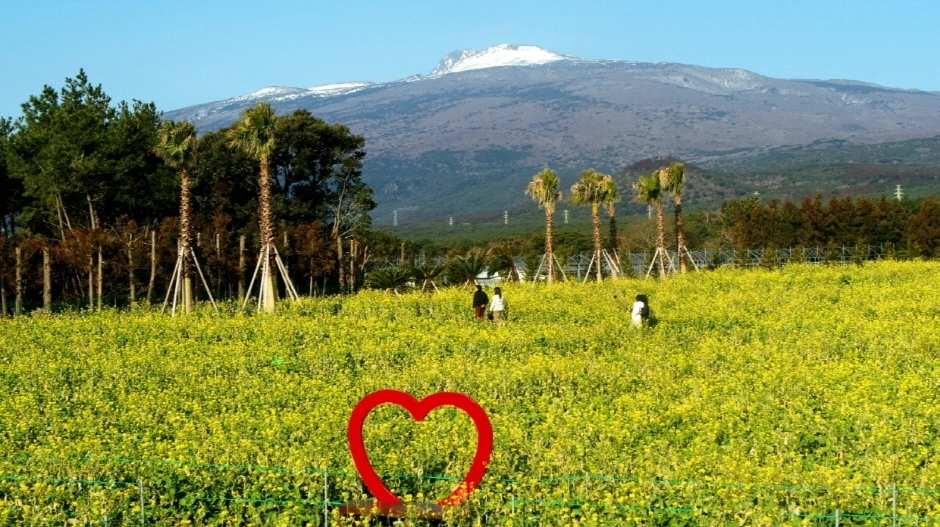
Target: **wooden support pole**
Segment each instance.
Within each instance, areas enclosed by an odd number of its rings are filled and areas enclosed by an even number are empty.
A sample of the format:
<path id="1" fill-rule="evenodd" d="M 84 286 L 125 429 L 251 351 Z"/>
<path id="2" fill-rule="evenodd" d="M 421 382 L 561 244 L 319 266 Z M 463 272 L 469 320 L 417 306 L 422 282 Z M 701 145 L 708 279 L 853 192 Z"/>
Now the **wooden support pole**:
<path id="1" fill-rule="evenodd" d="M 103 272 L 102 249 L 99 244 L 98 255 L 98 267 L 97 286 L 98 292 L 97 308 L 99 311 L 102 309 L 103 299 Z"/>
<path id="2" fill-rule="evenodd" d="M 156 231 L 152 229 L 150 230 L 151 246 L 151 253 L 150 257 L 151 263 L 151 271 L 147 294 L 147 301 L 150 305 L 154 287 L 156 272 Z"/>
<path id="3" fill-rule="evenodd" d="M 49 246 L 45 243 L 42 248 L 43 260 L 43 308 L 46 313 L 52 313 L 51 271 L 51 258 Z"/>
<path id="4" fill-rule="evenodd" d="M 18 316 L 22 314 L 23 306 L 23 294 L 22 271 L 22 250 L 18 245 L 15 249 L 15 295 L 14 316 Z"/>
<path id="5" fill-rule="evenodd" d="M 239 241 L 238 279 L 238 298 L 245 298 L 245 285 L 244 281 L 245 263 L 245 244 L 246 240 L 244 235 L 241 235 Z"/>

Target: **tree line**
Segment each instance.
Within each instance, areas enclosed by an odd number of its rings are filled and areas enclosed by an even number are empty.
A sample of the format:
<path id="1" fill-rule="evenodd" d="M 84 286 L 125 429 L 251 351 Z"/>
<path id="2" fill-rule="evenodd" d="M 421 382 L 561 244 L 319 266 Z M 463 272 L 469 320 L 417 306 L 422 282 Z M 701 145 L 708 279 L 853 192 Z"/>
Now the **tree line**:
<path id="1" fill-rule="evenodd" d="M 826 200 L 819 194 L 813 197 L 806 197 L 799 203 L 774 199 L 764 202 L 755 195 L 727 200 L 721 208 L 719 220 L 721 242 L 724 246 L 741 250 L 749 248 L 827 247 L 878 245 L 906 257 L 940 257 L 940 204 L 934 196 L 916 200 L 896 199 L 883 196 L 879 199 L 843 197 L 832 197 Z"/>
<path id="2" fill-rule="evenodd" d="M 243 294 L 246 271 L 265 246 L 276 247 L 283 255 L 291 277 L 314 291 L 348 289 L 361 279 L 364 266 L 377 246 L 389 245 L 386 234 L 371 232 L 369 212 L 375 208 L 372 189 L 361 180 L 365 140 L 341 124 L 330 124 L 303 110 L 279 116 L 266 104 L 247 110 L 242 120 L 229 127 L 199 135 L 191 124 L 166 121 L 152 102 L 113 103 L 100 85 L 93 85 L 83 70 L 58 90 L 48 86 L 23 104 L 21 118 L 0 118 L 0 308 L 6 314 L 8 295 L 15 292 L 17 307 L 27 298 L 50 297 L 54 292 L 56 299 L 100 306 L 105 288 L 136 302 L 145 290 L 149 302 L 169 284 L 165 271 L 190 246 L 203 262 L 210 286 L 220 296 Z M 43 281 L 34 280 L 41 266 Z"/>

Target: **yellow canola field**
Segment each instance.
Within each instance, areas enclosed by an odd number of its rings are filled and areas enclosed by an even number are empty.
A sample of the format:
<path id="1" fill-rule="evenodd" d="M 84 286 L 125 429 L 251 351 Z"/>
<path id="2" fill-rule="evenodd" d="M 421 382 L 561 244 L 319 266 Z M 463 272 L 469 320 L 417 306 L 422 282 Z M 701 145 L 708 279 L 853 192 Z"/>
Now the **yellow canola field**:
<path id="1" fill-rule="evenodd" d="M 621 280 L 600 283 L 503 284 L 510 320 L 501 326 L 472 319 L 470 288 L 449 288 L 433 295 L 365 292 L 346 298 L 306 299 L 270 317 L 241 312 L 231 304 L 221 316 L 204 307 L 193 316 L 171 318 L 154 310 L 68 314 L 0 320 L 0 525 L 13 525 L 151 525 L 323 525 L 326 500 L 330 525 L 379 524 L 338 517 L 335 504 L 366 496 L 346 444 L 346 424 L 355 402 L 376 389 L 395 388 L 421 398 L 437 391 L 464 392 L 485 407 L 494 427 L 495 446 L 486 477 L 466 505 L 448 512 L 448 525 L 833 525 L 837 514 L 842 525 L 940 524 L 940 407 L 940 262 L 878 262 L 862 266 L 791 266 L 778 271 L 724 269 L 690 274 L 665 281 Z M 454 488 L 467 470 L 476 445 L 473 424 L 461 411 L 442 407 L 417 424 L 400 408 L 384 404 L 366 419 L 365 444 L 375 467 L 393 490 L 410 502 L 438 501 Z M 658 323 L 647 329 L 631 328 L 628 311 L 637 293 L 647 293 Z"/>

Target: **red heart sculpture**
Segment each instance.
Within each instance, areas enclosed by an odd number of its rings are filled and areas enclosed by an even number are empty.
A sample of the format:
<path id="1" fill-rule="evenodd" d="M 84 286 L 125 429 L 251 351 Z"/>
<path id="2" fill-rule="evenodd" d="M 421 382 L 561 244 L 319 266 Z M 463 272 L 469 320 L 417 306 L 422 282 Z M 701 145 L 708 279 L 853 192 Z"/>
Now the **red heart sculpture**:
<path id="1" fill-rule="evenodd" d="M 375 497 L 381 507 L 402 504 L 402 500 L 392 493 L 377 474 L 368 458 L 362 436 L 363 425 L 368 414 L 377 406 L 387 403 L 398 405 L 406 409 L 416 421 L 422 421 L 430 411 L 441 406 L 452 406 L 465 411 L 477 427 L 478 443 L 476 452 L 465 480 L 449 495 L 437 503 L 442 506 L 456 505 L 462 502 L 478 485 L 482 479 L 492 451 L 493 437 L 492 426 L 483 408 L 467 395 L 453 392 L 440 392 L 430 395 L 419 401 L 409 394 L 401 391 L 387 389 L 373 392 L 362 399 L 354 408 L 348 424 L 348 437 L 350 449 L 356 467 L 365 484 Z"/>

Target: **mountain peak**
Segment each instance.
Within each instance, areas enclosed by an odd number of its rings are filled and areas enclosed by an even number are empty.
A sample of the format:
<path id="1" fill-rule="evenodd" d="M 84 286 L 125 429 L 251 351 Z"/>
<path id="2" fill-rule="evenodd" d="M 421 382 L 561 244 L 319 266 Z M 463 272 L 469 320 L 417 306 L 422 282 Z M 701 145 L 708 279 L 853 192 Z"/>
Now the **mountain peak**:
<path id="1" fill-rule="evenodd" d="M 443 58 L 429 76 L 435 76 L 464 71 L 497 67 L 539 65 L 562 60 L 570 60 L 574 58 L 560 54 L 535 46 L 525 45 L 501 44 L 478 51 L 471 49 L 454 51 Z"/>

